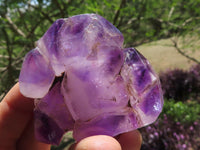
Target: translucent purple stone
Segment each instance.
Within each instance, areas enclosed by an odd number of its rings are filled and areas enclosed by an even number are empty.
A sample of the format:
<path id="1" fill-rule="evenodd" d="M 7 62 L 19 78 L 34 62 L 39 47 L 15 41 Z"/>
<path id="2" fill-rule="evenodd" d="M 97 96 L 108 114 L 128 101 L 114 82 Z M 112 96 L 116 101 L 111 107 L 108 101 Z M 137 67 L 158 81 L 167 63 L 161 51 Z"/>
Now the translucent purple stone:
<path id="1" fill-rule="evenodd" d="M 62 137 L 65 132 L 72 130 L 74 138 L 78 141 L 89 136 L 102 134 L 113 136 L 139 128 L 149 124 L 155 121 L 162 110 L 163 100 L 159 79 L 145 58 L 134 48 L 123 48 L 123 36 L 117 28 L 101 16 L 94 14 L 83 14 L 64 19 L 56 20 L 44 35 L 37 43 L 37 47 L 27 54 L 23 63 L 19 79 L 20 90 L 23 95 L 35 99 L 35 135 L 38 140 L 46 143 L 55 144 L 59 144 Z"/>

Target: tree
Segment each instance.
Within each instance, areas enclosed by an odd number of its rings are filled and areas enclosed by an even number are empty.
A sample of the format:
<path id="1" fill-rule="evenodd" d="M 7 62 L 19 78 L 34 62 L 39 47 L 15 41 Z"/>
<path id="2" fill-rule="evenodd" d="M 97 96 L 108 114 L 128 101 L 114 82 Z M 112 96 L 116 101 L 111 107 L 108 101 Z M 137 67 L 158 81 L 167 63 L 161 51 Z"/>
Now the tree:
<path id="1" fill-rule="evenodd" d="M 0 93 L 4 93 L 0 97 L 1 99 L 11 86 L 17 81 L 24 55 L 29 51 L 35 47 L 35 43 L 45 32 L 54 21 L 59 18 L 66 18 L 75 15 L 85 13 L 96 13 L 104 17 L 116 26 L 123 34 L 125 38 L 125 45 L 130 46 L 135 46 L 158 39 L 172 37 L 182 37 L 189 34 L 199 33 L 200 15 L 200 11 L 198 6 L 200 6 L 200 0 L 172 0 L 168 1 L 158 0 L 98 0 L 95 1 L 91 0 L 11 0 L 2 0 L 0 3 L 0 75 Z M 181 49 L 175 40 L 177 49 L 185 54 L 187 53 Z M 199 34 L 196 35 L 197 39 L 199 39 Z"/>

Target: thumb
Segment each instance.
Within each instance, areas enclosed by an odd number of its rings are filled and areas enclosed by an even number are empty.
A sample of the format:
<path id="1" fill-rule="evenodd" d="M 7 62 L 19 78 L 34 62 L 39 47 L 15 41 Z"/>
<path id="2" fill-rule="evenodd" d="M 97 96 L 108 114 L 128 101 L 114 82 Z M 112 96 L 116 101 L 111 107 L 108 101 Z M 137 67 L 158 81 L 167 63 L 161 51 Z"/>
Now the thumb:
<path id="1" fill-rule="evenodd" d="M 106 150 L 104 149 L 109 150 L 121 150 L 121 147 L 118 141 L 115 139 L 109 136 L 103 135 L 96 135 L 98 136 L 94 136 L 88 137 L 82 140 L 75 145 L 74 145 L 69 149 L 72 150 Z"/>

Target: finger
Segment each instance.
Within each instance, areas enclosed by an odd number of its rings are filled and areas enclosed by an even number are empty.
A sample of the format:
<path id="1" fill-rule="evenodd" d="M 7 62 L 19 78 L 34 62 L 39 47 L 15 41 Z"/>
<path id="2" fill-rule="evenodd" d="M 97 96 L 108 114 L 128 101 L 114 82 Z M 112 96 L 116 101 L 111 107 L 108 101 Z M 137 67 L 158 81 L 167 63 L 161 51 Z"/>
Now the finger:
<path id="1" fill-rule="evenodd" d="M 71 148 L 71 150 L 121 150 L 121 146 L 120 145 L 117 141 L 117 140 L 109 136 L 103 135 L 96 135 L 98 136 L 94 136 L 88 137 L 80 141 L 77 145 L 73 145 Z"/>
<path id="2" fill-rule="evenodd" d="M 43 143 L 39 142 L 35 139 L 34 132 L 34 121 L 32 118 L 31 120 L 25 129 L 22 135 L 18 141 L 17 144 L 17 149 L 20 150 L 50 150 L 50 145 L 48 144 Z"/>
<path id="3" fill-rule="evenodd" d="M 22 96 L 19 91 L 19 87 L 17 83 L 8 93 L 0 104 L 0 139 L 1 143 L 0 146 L 4 146 L 15 145 L 16 141 L 21 135 L 22 132 L 26 126 L 26 125 L 30 119 L 31 115 L 32 117 L 32 112 L 34 105 L 33 106 L 33 101 L 29 99 Z"/>
<path id="4" fill-rule="evenodd" d="M 118 141 L 120 144 L 122 148 L 122 150 L 140 150 L 142 142 L 142 137 L 139 131 L 137 130 L 135 130 L 133 131 L 121 134 L 118 138 L 117 137 Z"/>
<path id="5" fill-rule="evenodd" d="M 8 93 L 0 104 L 0 148 L 3 149 L 11 149 L 15 147 L 18 139 L 21 137 L 28 123 L 32 118 L 33 114 L 34 103 L 32 99 L 27 98 L 22 95 L 19 90 L 19 84 L 16 84 Z"/>

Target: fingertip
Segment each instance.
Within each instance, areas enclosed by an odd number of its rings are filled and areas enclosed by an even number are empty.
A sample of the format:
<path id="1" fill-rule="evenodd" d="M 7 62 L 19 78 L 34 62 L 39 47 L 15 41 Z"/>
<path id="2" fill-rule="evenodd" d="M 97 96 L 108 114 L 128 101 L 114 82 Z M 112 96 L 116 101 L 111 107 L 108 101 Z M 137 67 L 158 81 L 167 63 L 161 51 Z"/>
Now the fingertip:
<path id="1" fill-rule="evenodd" d="M 142 142 L 142 137 L 139 131 L 137 130 L 135 130 L 133 131 L 121 134 L 118 138 L 118 142 L 119 142 L 122 148 L 122 150 L 140 150 Z"/>
<path id="2" fill-rule="evenodd" d="M 18 111 L 23 112 L 32 112 L 32 111 L 34 107 L 34 103 L 33 99 L 25 97 L 21 94 L 19 87 L 19 83 L 16 83 L 7 94 L 4 98 L 3 101 L 4 102 L 5 102 L 12 108 Z"/>
<path id="3" fill-rule="evenodd" d="M 109 136 L 103 135 L 96 135 L 98 136 L 94 136 L 88 137 L 82 140 L 76 145 L 74 149 L 77 150 L 121 150 L 121 147 L 118 141 L 115 139 Z"/>

